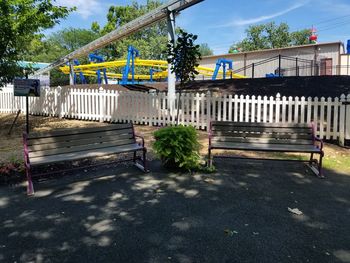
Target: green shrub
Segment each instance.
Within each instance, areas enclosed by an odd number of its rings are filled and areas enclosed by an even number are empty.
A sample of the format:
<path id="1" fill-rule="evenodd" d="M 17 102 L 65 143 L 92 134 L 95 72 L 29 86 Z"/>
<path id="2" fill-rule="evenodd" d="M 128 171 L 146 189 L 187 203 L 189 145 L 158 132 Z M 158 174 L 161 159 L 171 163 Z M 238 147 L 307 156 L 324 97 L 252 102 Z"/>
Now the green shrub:
<path id="1" fill-rule="evenodd" d="M 175 126 L 162 128 L 158 130 L 154 133 L 155 141 L 153 145 L 153 148 L 157 155 L 161 160 L 164 166 L 171 168 L 178 168 L 186 170 L 197 170 L 200 166 L 200 160 L 199 149 L 200 145 L 198 141 L 198 137 L 197 132 L 194 127 L 181 125 Z"/>

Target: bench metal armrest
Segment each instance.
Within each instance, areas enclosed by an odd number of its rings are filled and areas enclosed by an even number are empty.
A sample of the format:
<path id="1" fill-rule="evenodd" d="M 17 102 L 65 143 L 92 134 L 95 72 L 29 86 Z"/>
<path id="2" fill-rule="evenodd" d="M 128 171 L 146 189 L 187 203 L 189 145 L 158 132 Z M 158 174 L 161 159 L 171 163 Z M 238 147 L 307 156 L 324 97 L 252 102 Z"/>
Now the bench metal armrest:
<path id="1" fill-rule="evenodd" d="M 144 137 L 140 136 L 135 134 L 135 138 L 140 138 L 142 142 L 141 146 L 142 145 L 143 148 L 145 144 L 144 141 Z"/>
<path id="2" fill-rule="evenodd" d="M 316 136 L 314 136 L 315 145 L 321 150 L 323 149 L 323 140 Z M 319 145 L 316 145 L 316 143 L 317 141 Z"/>
<path id="3" fill-rule="evenodd" d="M 23 144 L 24 152 L 25 166 L 28 170 L 30 167 L 29 152 L 27 142 L 27 138 L 28 136 L 26 132 L 23 132 Z"/>

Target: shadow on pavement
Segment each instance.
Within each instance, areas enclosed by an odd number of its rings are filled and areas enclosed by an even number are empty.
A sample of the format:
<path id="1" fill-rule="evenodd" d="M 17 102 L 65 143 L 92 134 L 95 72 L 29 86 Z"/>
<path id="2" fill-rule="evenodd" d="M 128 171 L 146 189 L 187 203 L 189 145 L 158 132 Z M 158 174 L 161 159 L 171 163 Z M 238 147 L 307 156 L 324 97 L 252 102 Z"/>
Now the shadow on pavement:
<path id="1" fill-rule="evenodd" d="M 0 188 L 0 262 L 192 262 L 350 262 L 350 228 L 349 224 L 350 206 L 350 176 L 325 171 L 329 178 L 323 180 L 316 178 L 303 163 L 216 159 L 217 172 L 209 175 L 195 174 L 177 174 L 164 170 L 156 160 L 151 162 L 151 173 L 145 174 L 133 167 L 103 167 L 87 173 L 81 172 L 73 178 L 69 176 L 36 184 L 36 195 L 30 199 L 24 194 L 25 188 Z M 296 215 L 289 212 L 287 207 L 300 209 L 304 214 Z"/>

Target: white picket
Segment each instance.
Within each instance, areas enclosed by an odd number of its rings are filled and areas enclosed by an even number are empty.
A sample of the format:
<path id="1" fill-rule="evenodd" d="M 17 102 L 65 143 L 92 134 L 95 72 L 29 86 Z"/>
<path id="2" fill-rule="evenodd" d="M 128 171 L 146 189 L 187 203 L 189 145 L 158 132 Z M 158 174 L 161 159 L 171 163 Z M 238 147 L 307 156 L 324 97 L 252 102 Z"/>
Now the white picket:
<path id="1" fill-rule="evenodd" d="M 261 96 L 259 95 L 257 99 L 257 122 L 261 122 L 261 104 L 262 106 Z"/>
<path id="2" fill-rule="evenodd" d="M 319 136 L 326 139 L 338 139 L 343 144 L 345 139 L 350 139 L 350 106 L 346 104 L 350 103 L 350 96 L 343 95 L 339 98 L 324 98 L 286 97 L 279 94 L 273 97 L 227 95 L 207 92 L 208 93 L 185 93 L 179 98 L 177 94 L 176 107 L 179 107 L 179 122 L 185 125 L 192 125 L 199 129 L 204 129 L 208 127 L 211 120 L 258 122 L 293 123 L 307 123 L 314 122 Z M 168 110 L 168 97 L 166 93 L 129 92 L 100 88 L 61 87 L 53 88 L 46 87 L 42 89 L 40 98 L 29 97 L 29 108 L 31 114 L 47 116 L 52 116 L 100 121 L 125 122 L 131 121 L 135 123 L 150 125 L 167 125 L 175 123 L 176 109 L 173 113 Z M 25 97 L 13 97 L 13 87 L 4 87 L 0 94 L 0 113 L 7 113 L 15 112 L 19 109 L 25 112 Z"/>
<path id="3" fill-rule="evenodd" d="M 250 106 L 250 102 L 249 95 L 246 95 L 245 100 L 245 122 L 249 122 Z"/>
<path id="4" fill-rule="evenodd" d="M 346 123 L 345 132 L 345 139 L 350 140 L 350 94 L 348 94 L 346 100 L 346 110 L 345 108 L 346 113 L 344 114 L 346 114 L 346 118 L 344 122 Z"/>

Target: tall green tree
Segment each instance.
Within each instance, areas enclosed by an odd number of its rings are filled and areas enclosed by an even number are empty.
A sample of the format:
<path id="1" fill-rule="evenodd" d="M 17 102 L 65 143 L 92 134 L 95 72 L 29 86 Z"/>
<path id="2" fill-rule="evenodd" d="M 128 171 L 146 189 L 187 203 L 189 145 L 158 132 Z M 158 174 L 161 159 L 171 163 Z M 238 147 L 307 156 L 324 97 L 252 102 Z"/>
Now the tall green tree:
<path id="1" fill-rule="evenodd" d="M 201 45 L 200 43 L 199 50 L 200 54 L 201 52 L 201 56 L 208 56 L 213 55 L 213 51 L 209 46 L 207 43 L 202 43 Z"/>
<path id="2" fill-rule="evenodd" d="M 171 64 L 171 72 L 175 73 L 176 77 L 180 80 L 180 86 L 179 97 L 181 96 L 181 92 L 185 85 L 187 83 L 193 80 L 198 73 L 196 69 L 199 65 L 198 61 L 201 59 L 200 46 L 194 43 L 198 36 L 186 32 L 181 29 L 175 45 L 173 42 L 169 42 L 167 46 L 168 50 L 168 57 L 167 61 Z M 178 108 L 176 121 L 178 125 L 179 107 Z"/>
<path id="3" fill-rule="evenodd" d="M 96 39 L 99 35 L 95 32 L 91 30 L 86 29 L 72 28 L 67 28 L 56 32 L 52 34 L 45 39 L 37 37 L 32 40 L 28 49 L 23 56 L 25 60 L 40 62 L 52 62 L 87 44 Z M 51 75 L 50 78 L 51 85 L 55 86 L 58 85 L 69 85 L 69 76 L 65 75 L 59 69 L 55 69 L 50 72 Z M 87 63 L 88 61 L 86 57 L 79 60 L 82 63 Z"/>
<path id="4" fill-rule="evenodd" d="M 19 76 L 23 74 L 22 70 L 18 67 L 17 62 L 22 59 L 22 54 L 25 54 L 32 40 L 37 38 L 37 36 L 42 30 L 50 28 L 59 23 L 60 19 L 64 18 L 73 10 L 66 7 L 58 6 L 54 5 L 52 0 L 4 0 L 0 2 L 0 87 L 12 81 L 14 77 Z"/>
<path id="5" fill-rule="evenodd" d="M 309 44 L 310 43 L 309 38 L 310 37 L 312 33 L 310 29 L 305 29 L 297 31 L 291 33 L 290 35 L 291 41 L 290 45 L 294 46 L 301 45 Z"/>
<path id="6" fill-rule="evenodd" d="M 246 38 L 239 42 L 232 45 L 229 50 L 229 53 L 233 53 L 233 51 L 238 49 L 242 51 L 250 51 L 266 49 L 279 48 L 286 47 L 294 45 L 302 45 L 308 43 L 308 38 L 311 34 L 310 30 L 306 29 L 293 32 L 290 32 L 289 26 L 285 23 L 280 23 L 278 26 L 274 21 L 269 23 L 263 24 L 250 26 L 246 31 Z"/>
<path id="7" fill-rule="evenodd" d="M 163 20 L 157 23 L 131 35 L 121 40 L 110 44 L 98 52 L 103 53 L 109 60 L 113 60 L 126 57 L 128 45 L 132 45 L 140 51 L 140 55 L 145 59 L 166 59 L 167 29 L 166 21 Z M 158 7 L 163 3 L 158 0 L 149 0 L 144 4 L 140 4 L 135 1 L 128 5 L 124 6 L 110 6 L 107 16 L 107 24 L 102 28 L 97 22 L 93 22 L 92 27 L 91 25 L 92 30 L 102 35 L 106 34 L 145 14 Z"/>

